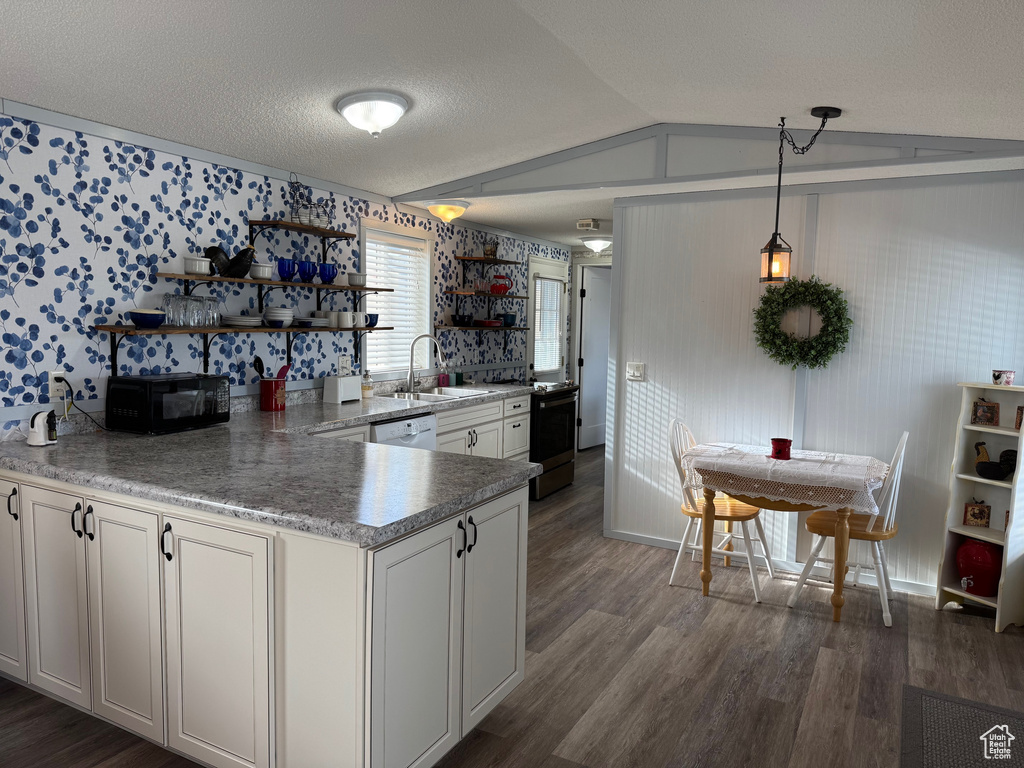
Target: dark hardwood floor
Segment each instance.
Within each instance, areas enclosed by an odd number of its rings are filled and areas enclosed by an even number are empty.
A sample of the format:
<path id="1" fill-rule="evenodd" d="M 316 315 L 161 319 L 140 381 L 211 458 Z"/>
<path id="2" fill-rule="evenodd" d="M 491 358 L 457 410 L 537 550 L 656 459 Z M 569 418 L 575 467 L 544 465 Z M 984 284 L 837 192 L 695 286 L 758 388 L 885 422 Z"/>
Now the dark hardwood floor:
<path id="1" fill-rule="evenodd" d="M 893 628 L 883 627 L 875 591 L 848 588 L 842 624 L 833 624 L 827 589 L 809 590 L 796 609 L 785 607 L 793 577 L 770 580 L 762 570 L 763 604 L 754 605 L 746 567 L 716 568 L 711 599 L 700 597 L 699 563 L 685 562 L 676 588 L 666 586 L 674 552 L 602 537 L 603 453 L 599 447 L 579 454 L 576 484 L 530 506 L 526 681 L 442 761 L 444 768 L 520 767 L 527 768 L 596 768 L 712 766 L 898 766 L 901 688 L 904 683 L 1024 712 L 1024 630 L 1014 627 L 997 636 L 990 615 L 972 610 L 935 611 L 931 599 L 898 594 L 893 602 Z M 0 679 L 0 767 L 123 768 L 135 767 L 182 768 L 193 763 L 16 684 Z"/>

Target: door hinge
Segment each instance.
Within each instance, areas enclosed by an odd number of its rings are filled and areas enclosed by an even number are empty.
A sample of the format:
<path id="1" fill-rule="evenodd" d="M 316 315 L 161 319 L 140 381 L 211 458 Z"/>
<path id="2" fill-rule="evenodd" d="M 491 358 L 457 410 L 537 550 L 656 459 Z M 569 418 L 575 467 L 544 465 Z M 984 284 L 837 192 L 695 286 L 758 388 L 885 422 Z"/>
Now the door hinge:
<path id="1" fill-rule="evenodd" d="M 578 368 L 582 368 L 584 365 L 584 358 L 580 357 L 579 359 L 578 357 Z"/>
<path id="2" fill-rule="evenodd" d="M 582 427 L 583 424 L 582 419 L 583 418 L 578 417 L 576 421 L 578 427 Z"/>
<path id="3" fill-rule="evenodd" d="M 586 297 L 586 291 L 584 288 L 580 288 L 579 296 L 581 299 Z"/>

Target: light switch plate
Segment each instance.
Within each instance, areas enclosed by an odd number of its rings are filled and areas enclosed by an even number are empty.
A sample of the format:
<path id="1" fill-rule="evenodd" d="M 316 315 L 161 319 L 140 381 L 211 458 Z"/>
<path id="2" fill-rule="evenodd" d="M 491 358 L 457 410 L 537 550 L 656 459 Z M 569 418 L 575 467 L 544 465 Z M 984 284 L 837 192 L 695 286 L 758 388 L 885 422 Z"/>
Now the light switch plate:
<path id="1" fill-rule="evenodd" d="M 639 362 L 626 362 L 626 379 L 629 381 L 645 381 L 645 363 Z"/>

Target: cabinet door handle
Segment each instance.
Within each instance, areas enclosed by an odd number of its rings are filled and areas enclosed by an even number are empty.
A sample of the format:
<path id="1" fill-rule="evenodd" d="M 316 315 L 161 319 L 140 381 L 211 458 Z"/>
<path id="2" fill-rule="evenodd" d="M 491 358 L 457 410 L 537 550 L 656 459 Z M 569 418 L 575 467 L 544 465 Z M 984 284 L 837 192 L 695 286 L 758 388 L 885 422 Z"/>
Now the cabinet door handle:
<path id="1" fill-rule="evenodd" d="M 473 543 L 467 545 L 466 550 L 467 554 L 471 553 L 473 547 L 476 545 L 478 537 L 478 530 L 477 525 L 473 520 L 472 516 L 468 516 L 468 523 L 473 526 L 473 531 L 474 535 L 473 539 Z"/>
<path id="2" fill-rule="evenodd" d="M 7 508 L 9 515 L 13 517 L 16 522 L 19 518 L 18 513 L 13 511 L 12 506 L 12 501 L 18 493 L 17 487 L 12 487 L 11 493 L 9 495 L 7 501 Z"/>
<path id="3" fill-rule="evenodd" d="M 173 557 L 172 553 L 165 547 L 165 537 L 172 532 L 171 525 L 170 523 L 165 523 L 165 526 L 160 535 L 160 553 L 169 561 L 171 561 Z M 173 535 L 172 540 L 173 542 Z"/>
<path id="4" fill-rule="evenodd" d="M 474 429 L 472 430 L 473 434 L 473 446 L 475 447 L 478 442 L 478 435 L 477 431 Z"/>
<path id="5" fill-rule="evenodd" d="M 466 551 L 467 533 L 465 526 L 461 520 L 458 523 L 458 527 L 463 533 L 463 547 L 457 550 L 456 554 L 457 558 L 461 558 L 464 551 Z"/>
<path id="6" fill-rule="evenodd" d="M 82 508 L 81 503 L 76 503 L 75 507 L 71 514 L 71 526 L 72 530 L 79 538 L 83 538 L 83 531 L 77 528 L 75 522 L 75 515 L 81 512 Z"/>
<path id="7" fill-rule="evenodd" d="M 86 510 L 83 520 L 83 530 L 91 542 L 95 539 L 95 533 L 88 531 L 88 520 L 90 516 L 94 514 L 93 505 L 89 505 Z M 95 530 L 95 521 L 93 521 L 93 530 Z"/>
<path id="8" fill-rule="evenodd" d="M 512 425 L 512 429 L 519 428 L 522 426 L 522 423 L 516 423 Z"/>
<path id="9" fill-rule="evenodd" d="M 518 409 L 522 407 L 522 403 L 520 403 L 512 406 L 512 408 L 513 410 Z"/>

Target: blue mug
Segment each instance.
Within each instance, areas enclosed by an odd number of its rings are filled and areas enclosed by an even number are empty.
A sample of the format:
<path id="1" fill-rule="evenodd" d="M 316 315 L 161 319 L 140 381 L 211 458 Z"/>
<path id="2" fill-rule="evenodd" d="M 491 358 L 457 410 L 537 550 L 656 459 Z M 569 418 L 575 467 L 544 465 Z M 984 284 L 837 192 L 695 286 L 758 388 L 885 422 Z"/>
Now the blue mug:
<path id="1" fill-rule="evenodd" d="M 295 259 L 287 258 L 279 258 L 277 261 L 277 270 L 282 280 L 289 280 L 293 278 L 296 272 L 296 263 Z"/>
<path id="2" fill-rule="evenodd" d="M 338 273 L 338 269 L 337 265 L 330 263 L 321 263 L 319 266 L 319 273 L 322 283 L 327 284 L 333 283 Z"/>
<path id="3" fill-rule="evenodd" d="M 368 313 L 365 315 L 366 323 L 366 327 L 371 328 L 376 327 L 379 320 L 379 313 Z"/>

